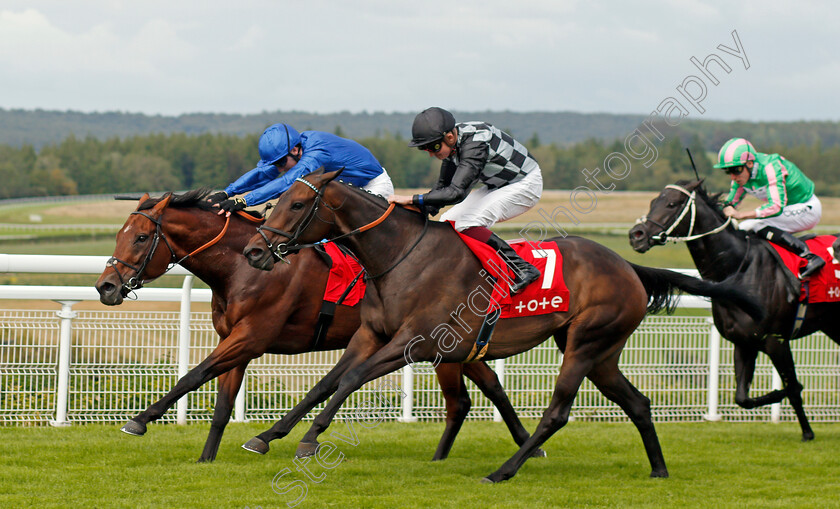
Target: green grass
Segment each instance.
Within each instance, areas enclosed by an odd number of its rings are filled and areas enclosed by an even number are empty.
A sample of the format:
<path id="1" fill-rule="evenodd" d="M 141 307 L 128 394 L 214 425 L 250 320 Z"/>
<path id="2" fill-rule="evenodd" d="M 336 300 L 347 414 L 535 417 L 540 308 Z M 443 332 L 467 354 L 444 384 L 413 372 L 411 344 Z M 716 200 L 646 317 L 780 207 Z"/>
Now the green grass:
<path id="1" fill-rule="evenodd" d="M 0 223 L 13 223 L 26 225 L 55 224 L 66 225 L 81 224 L 113 224 L 117 228 L 124 222 L 125 217 L 115 214 L 104 216 L 98 212 L 85 215 L 75 215 L 71 216 L 61 213 L 69 208 L 75 208 L 84 209 L 88 207 L 101 207 L 103 203 L 112 204 L 110 200 L 101 199 L 88 201 L 48 202 L 8 205 L 0 207 Z M 34 223 L 30 217 L 36 215 L 41 217 L 40 221 Z"/>
<path id="2" fill-rule="evenodd" d="M 651 479 L 639 436 L 631 424 L 571 422 L 546 443 L 548 458 L 530 459 L 512 480 L 498 485 L 483 485 L 478 480 L 497 469 L 516 449 L 500 423 L 467 422 L 447 461 L 435 464 L 429 461 L 443 427 L 441 423 L 384 423 L 373 429 L 357 428 L 359 444 L 355 447 L 332 438 L 345 460 L 329 471 L 310 462 L 312 475 L 324 476 L 320 484 L 307 480 L 308 492 L 301 507 L 837 507 L 840 491 L 839 461 L 840 424 L 816 424 L 816 441 L 802 444 L 796 424 L 660 423 L 657 427 L 671 477 L 667 479 Z M 283 495 L 272 492 L 272 478 L 286 467 L 292 472 L 277 482 L 278 489 L 294 480 L 304 480 L 291 458 L 306 424 L 299 425 L 290 437 L 273 443 L 269 455 L 262 457 L 242 451 L 239 445 L 267 427 L 266 423 L 230 424 L 215 464 L 195 464 L 210 425 L 153 425 L 142 439 L 120 433 L 117 426 L 92 425 L 64 428 L 0 428 L 0 507 L 283 507 L 297 496 L 297 491 Z M 338 422 L 326 433 L 345 431 L 346 424 Z M 525 426 L 532 430 L 536 422 L 527 421 Z"/>

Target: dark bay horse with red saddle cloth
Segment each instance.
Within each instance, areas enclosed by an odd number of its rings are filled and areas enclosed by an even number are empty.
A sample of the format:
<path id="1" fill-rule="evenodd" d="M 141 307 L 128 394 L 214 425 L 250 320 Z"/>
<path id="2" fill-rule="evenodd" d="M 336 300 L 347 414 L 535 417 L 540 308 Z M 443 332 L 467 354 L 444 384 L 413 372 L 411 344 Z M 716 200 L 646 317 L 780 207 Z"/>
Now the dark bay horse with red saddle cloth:
<path id="1" fill-rule="evenodd" d="M 163 275 L 171 264 L 179 263 L 211 287 L 213 324 L 221 339 L 214 351 L 180 380 L 170 392 L 128 422 L 122 429 L 129 434 L 144 435 L 147 423 L 158 420 L 182 396 L 219 376 L 218 392 L 209 435 L 199 461 L 214 461 L 249 361 L 268 353 L 288 355 L 345 348 L 360 324 L 360 306 L 337 305 L 325 335 L 314 338 L 331 270 L 323 257 L 311 249 L 301 253 L 287 264 L 280 264 L 268 273 L 251 267 L 240 254 L 262 220 L 243 213 L 231 215 L 227 220 L 205 202 L 209 190 L 195 190 L 181 195 L 168 194 L 156 200 L 145 195 L 119 232 L 113 257 L 95 285 L 105 305 L 119 305 L 130 291 Z M 446 427 L 433 459 L 437 460 L 446 458 L 471 405 L 462 374 L 470 378 L 497 407 L 517 443 L 522 445 L 529 436 L 517 417 L 494 372 L 483 362 L 468 365 L 439 364 L 436 370 L 446 403 Z M 291 415 L 298 421 L 305 413 Z"/>
<path id="2" fill-rule="evenodd" d="M 808 283 L 810 302 L 805 306 L 799 306 L 803 299 L 801 281 L 780 261 L 780 256 L 797 258 L 797 265 L 805 262 L 787 251 L 777 252 L 771 244 L 753 234 L 736 229 L 722 211 L 718 193 L 710 196 L 702 186 L 702 181 L 682 180 L 665 188 L 651 203 L 648 213 L 629 232 L 630 243 L 636 251 L 643 253 L 652 247 L 670 241 L 684 241 L 702 277 L 707 280 L 731 282 L 754 293 L 769 312 L 763 319 L 757 321 L 720 300 L 712 299 L 712 311 L 714 322 L 721 335 L 734 344 L 736 388 L 735 402 L 740 406 L 749 409 L 777 403 L 787 398 L 795 412 L 801 427 L 803 442 L 815 437 L 803 408 L 801 393 L 803 388 L 796 376 L 790 341 L 820 331 L 840 345 L 840 287 L 836 283 L 834 272 L 838 266 L 824 248 L 820 251 L 817 244 L 831 244 L 832 238 L 808 245 L 827 262 L 821 271 L 813 275 Z M 758 351 L 767 354 L 781 377 L 784 388 L 755 398 L 750 397 L 749 392 L 755 369 Z M 826 291 L 828 278 L 835 281 L 831 295 Z"/>
<path id="3" fill-rule="evenodd" d="M 477 332 L 482 329 L 489 298 L 476 314 L 476 293 L 490 296 L 495 284 L 449 224 L 430 221 L 423 214 L 389 206 L 382 198 L 334 180 L 339 173 L 318 171 L 298 180 L 283 194 L 267 222 L 243 251 L 254 266 L 269 270 L 276 256 L 281 258 L 302 244 L 329 238 L 350 248 L 369 274 L 368 294 L 362 304 L 362 323 L 338 364 L 301 402 L 315 405 L 336 391 L 303 438 L 298 449 L 299 456 L 316 453 L 318 436 L 326 430 L 344 400 L 362 385 L 414 361 L 462 362 L 475 353 Z M 604 246 L 582 238 L 551 239 L 564 259 L 554 276 L 561 274 L 570 293 L 568 311 L 499 320 L 485 351 L 485 359 L 503 358 L 531 349 L 552 336 L 564 356 L 551 401 L 534 433 L 506 463 L 484 479 L 493 483 L 512 478 L 529 456 L 567 421 L 574 398 L 584 378 L 589 378 L 602 393 L 621 407 L 639 430 L 655 478 L 669 475 L 650 413 L 650 402 L 621 373 L 617 361 L 628 338 L 649 311 L 671 305 L 673 290 L 725 299 L 760 316 L 761 311 L 750 297 L 730 285 L 706 282 L 674 272 L 632 265 Z M 282 420 L 243 446 L 256 452 L 267 452 L 267 442 L 286 435 L 294 423 Z"/>

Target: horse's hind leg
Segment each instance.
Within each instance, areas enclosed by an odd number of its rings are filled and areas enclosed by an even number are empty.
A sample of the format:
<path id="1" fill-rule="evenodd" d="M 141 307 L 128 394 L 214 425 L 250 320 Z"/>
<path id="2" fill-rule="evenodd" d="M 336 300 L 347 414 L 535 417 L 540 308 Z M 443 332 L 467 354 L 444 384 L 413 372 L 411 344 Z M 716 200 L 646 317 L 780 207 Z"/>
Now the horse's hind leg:
<path id="1" fill-rule="evenodd" d="M 471 401 L 462 377 L 463 365 L 455 363 L 445 363 L 435 367 L 437 378 L 445 400 L 446 415 L 444 432 L 432 460 L 436 461 L 445 459 L 449 453 L 456 437 L 471 407 Z"/>
<path id="2" fill-rule="evenodd" d="M 495 371 L 490 368 L 484 361 L 474 363 L 464 364 L 464 374 L 477 385 L 482 392 L 497 408 L 517 445 L 522 446 L 530 435 L 525 429 L 504 390 Z M 538 449 L 533 453 L 533 457 L 545 457 L 546 453 L 542 449 Z"/>
<path id="3" fill-rule="evenodd" d="M 236 367 L 230 371 L 219 376 L 218 381 L 218 392 L 209 434 L 198 462 L 214 462 L 226 426 L 230 419 L 236 396 L 240 390 L 247 363 Z"/>
<path id="4" fill-rule="evenodd" d="M 641 436 L 651 467 L 651 477 L 668 477 L 668 473 L 657 434 L 652 421 L 650 407 L 650 400 L 635 388 L 624 376 L 618 368 L 618 355 L 595 367 L 588 377 L 605 396 L 620 406 L 637 428 Z"/>
<path id="5" fill-rule="evenodd" d="M 790 346 L 790 342 L 774 338 L 769 338 L 766 343 L 767 353 L 779 373 L 784 385 L 783 394 L 787 397 L 797 416 L 802 432 L 802 441 L 809 441 L 814 439 L 814 434 L 811 428 L 804 410 L 801 392 L 802 394 L 803 387 L 796 377 L 795 367 Z"/>
<path id="6" fill-rule="evenodd" d="M 734 352 L 736 384 L 736 403 L 743 408 L 750 409 L 781 402 L 787 396 L 798 418 L 802 431 L 802 441 L 813 440 L 814 436 L 804 411 L 801 396 L 802 387 L 796 377 L 792 356 L 788 341 L 781 341 L 775 337 L 765 339 L 765 348 L 767 353 L 783 380 L 785 388 L 780 390 L 775 390 L 761 396 L 754 398 L 749 397 L 750 386 L 754 375 L 757 351 L 752 348 L 736 344 Z"/>

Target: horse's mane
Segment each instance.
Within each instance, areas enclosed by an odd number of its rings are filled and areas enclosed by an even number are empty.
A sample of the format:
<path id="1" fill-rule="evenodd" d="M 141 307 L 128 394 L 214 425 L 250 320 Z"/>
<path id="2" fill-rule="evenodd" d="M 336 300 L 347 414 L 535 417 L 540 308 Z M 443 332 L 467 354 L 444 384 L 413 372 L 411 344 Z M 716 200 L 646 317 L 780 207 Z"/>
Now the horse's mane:
<path id="1" fill-rule="evenodd" d="M 726 216 L 722 213 L 723 206 L 721 198 L 722 193 L 717 193 L 709 194 L 703 185 L 703 179 L 699 180 L 680 180 L 676 182 L 676 185 L 689 189 L 693 189 L 696 193 L 698 197 L 704 201 L 716 215 L 721 220 L 726 221 Z"/>
<path id="2" fill-rule="evenodd" d="M 358 186 L 352 184 L 348 182 L 343 181 L 339 179 L 336 182 L 345 186 L 371 201 L 383 208 L 387 208 L 389 204 L 387 200 L 381 196 L 371 192 Z"/>
<path id="3" fill-rule="evenodd" d="M 147 199 L 139 205 L 137 210 L 146 210 L 152 208 L 168 195 L 171 194 L 172 196 L 168 206 L 175 207 L 197 207 L 203 210 L 211 210 L 212 206 L 206 201 L 206 197 L 213 192 L 212 188 L 202 187 L 197 189 L 188 191 L 183 194 L 167 193 L 160 197 Z"/>
<path id="4" fill-rule="evenodd" d="M 722 221 L 726 221 L 727 218 L 723 212 L 723 206 L 722 197 L 723 193 L 717 193 L 709 194 L 703 185 L 703 179 L 699 180 L 679 180 L 675 184 L 688 189 L 693 188 L 699 198 L 705 202 L 716 216 Z M 755 235 L 754 232 L 743 230 L 738 230 L 731 223 L 727 229 L 740 238 L 745 239 L 751 235 Z M 723 253 L 719 253 L 718 256 L 724 256 Z"/>

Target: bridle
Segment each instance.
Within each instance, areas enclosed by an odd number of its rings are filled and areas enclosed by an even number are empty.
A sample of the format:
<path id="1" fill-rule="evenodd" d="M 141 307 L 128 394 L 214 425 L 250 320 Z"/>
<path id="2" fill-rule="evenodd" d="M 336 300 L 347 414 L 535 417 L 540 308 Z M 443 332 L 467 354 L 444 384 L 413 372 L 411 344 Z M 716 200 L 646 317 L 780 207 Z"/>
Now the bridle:
<path id="1" fill-rule="evenodd" d="M 275 260 L 290 264 L 286 256 L 310 245 L 300 245 L 298 240 L 302 234 L 316 216 L 323 198 L 323 190 L 317 188 L 309 182 L 301 178 L 297 178 L 294 182 L 299 182 L 305 184 L 317 194 L 311 207 L 295 229 L 294 234 L 268 226 L 264 224 L 257 227 L 257 231 L 264 241 Z M 280 243 L 275 246 L 270 241 L 263 230 L 289 238 L 286 242 Z M 321 243 L 310 244 L 316 245 Z"/>
<path id="2" fill-rule="evenodd" d="M 382 216 L 370 223 L 354 230 L 331 239 L 309 244 L 300 244 L 299 238 L 310 224 L 316 217 L 322 221 L 324 220 L 316 215 L 323 200 L 323 187 L 319 189 L 311 183 L 301 177 L 294 180 L 306 185 L 317 194 L 310 208 L 298 224 L 293 233 L 264 225 L 258 226 L 257 231 L 262 237 L 275 260 L 290 264 L 286 256 L 305 248 L 320 245 L 328 241 L 334 242 L 366 231 L 382 223 L 396 207 L 392 202 Z M 286 237 L 288 241 L 273 245 L 269 240 L 263 230 Z"/>
<path id="3" fill-rule="evenodd" d="M 666 227 L 650 219 L 646 216 L 643 216 L 636 221 L 636 225 L 649 222 L 661 229 L 660 233 L 650 236 L 650 241 L 657 245 L 662 245 L 669 241 L 674 243 L 691 241 L 723 231 L 732 221 L 732 217 L 727 217 L 726 221 L 719 226 L 709 231 L 697 234 L 693 234 L 696 217 L 696 190 L 690 192 L 681 186 L 675 185 L 668 185 L 664 188 L 676 190 L 689 197 L 679 214 L 670 226 Z M 687 214 L 690 214 L 690 221 L 687 235 L 683 237 L 670 237 L 670 235 L 682 221 Z"/>
<path id="4" fill-rule="evenodd" d="M 188 258 L 210 247 L 219 241 L 225 234 L 230 223 L 230 215 L 227 216 L 225 224 L 221 232 L 213 239 L 179 259 L 175 256 L 175 252 L 162 230 L 162 221 L 142 211 L 134 211 L 129 215 L 140 215 L 147 218 L 155 224 L 155 232 L 152 239 L 152 245 L 139 267 L 133 265 L 114 256 L 110 257 L 106 263 L 106 267 L 113 267 L 121 283 L 121 293 L 126 296 L 133 291 L 142 287 L 146 284 L 164 275 Z M 161 274 L 150 279 L 143 279 L 142 277 L 148 265 L 154 257 L 162 238 L 170 253 L 170 260 L 166 268 Z M 118 262 L 135 271 L 135 275 L 125 281 L 123 275 L 115 268 Z"/>
<path id="5" fill-rule="evenodd" d="M 143 280 L 142 277 L 148 265 L 155 255 L 157 249 L 162 238 L 170 253 L 170 261 L 166 269 L 162 275 L 167 272 L 179 262 L 176 258 L 174 251 L 172 247 L 162 231 L 162 224 L 159 220 L 144 212 L 140 211 L 134 211 L 129 215 L 140 215 L 145 217 L 155 224 L 155 232 L 152 239 L 152 245 L 139 267 L 131 264 L 114 256 L 110 257 L 106 263 L 106 267 L 113 267 L 120 280 L 123 296 L 137 289 L 142 288 L 144 284 L 156 279 Z M 135 275 L 130 278 L 126 281 L 120 271 L 115 268 L 118 262 L 135 271 Z"/>

